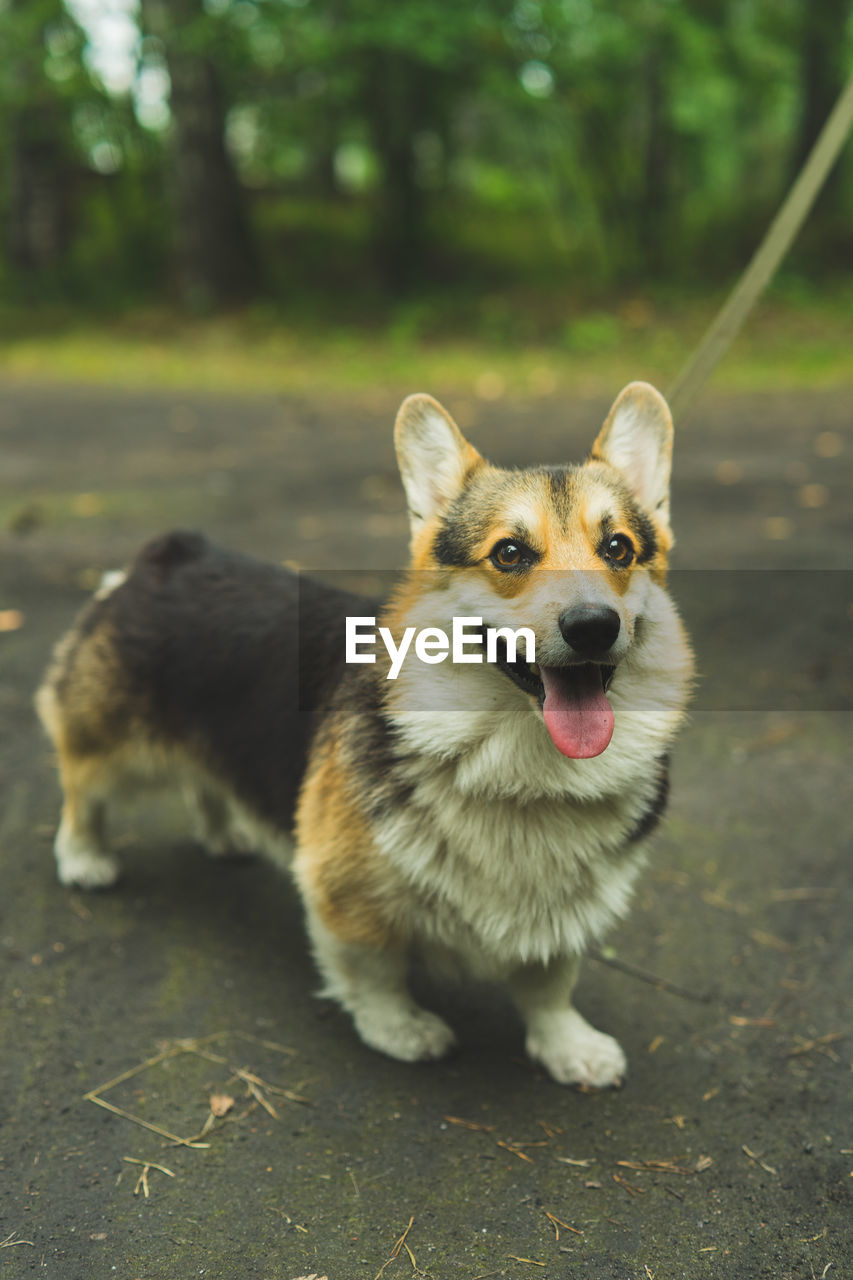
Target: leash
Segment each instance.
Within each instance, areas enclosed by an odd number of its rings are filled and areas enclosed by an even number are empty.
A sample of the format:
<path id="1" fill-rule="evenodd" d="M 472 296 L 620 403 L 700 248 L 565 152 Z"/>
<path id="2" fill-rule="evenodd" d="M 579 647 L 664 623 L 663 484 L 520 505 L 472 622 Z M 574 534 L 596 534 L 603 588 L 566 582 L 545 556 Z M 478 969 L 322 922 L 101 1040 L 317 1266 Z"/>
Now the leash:
<path id="1" fill-rule="evenodd" d="M 853 75 L 851 75 L 813 146 L 796 180 L 737 284 L 667 393 L 667 398 L 675 419 L 683 419 L 704 384 L 730 346 L 785 255 L 811 209 L 853 126 Z"/>

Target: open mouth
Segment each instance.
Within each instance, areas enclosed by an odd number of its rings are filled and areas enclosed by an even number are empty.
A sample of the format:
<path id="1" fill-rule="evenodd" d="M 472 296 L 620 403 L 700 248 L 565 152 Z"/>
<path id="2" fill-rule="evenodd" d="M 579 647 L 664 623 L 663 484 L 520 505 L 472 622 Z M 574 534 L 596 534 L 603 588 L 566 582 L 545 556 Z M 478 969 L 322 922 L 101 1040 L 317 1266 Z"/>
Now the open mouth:
<path id="1" fill-rule="evenodd" d="M 519 658 L 509 662 L 505 643 L 498 637 L 496 664 L 521 690 L 537 699 L 542 710 L 546 728 L 554 744 L 562 754 L 574 759 L 586 759 L 601 754 L 609 744 L 614 730 L 614 714 L 606 693 L 615 672 L 615 665 L 589 662 L 560 666 L 539 666 Z"/>
<path id="2" fill-rule="evenodd" d="M 497 655 L 495 664 L 523 691 L 537 698 L 541 706 L 546 696 L 546 687 L 543 678 L 543 669 L 537 664 L 530 664 L 518 657 L 515 661 L 509 661 L 505 640 L 498 636 L 496 644 Z M 598 671 L 602 692 L 606 692 L 615 672 L 615 665 L 595 663 L 577 663 L 560 667 L 544 668 L 546 672 L 558 673 L 555 678 L 570 682 L 581 677 L 591 676 L 593 671 Z"/>

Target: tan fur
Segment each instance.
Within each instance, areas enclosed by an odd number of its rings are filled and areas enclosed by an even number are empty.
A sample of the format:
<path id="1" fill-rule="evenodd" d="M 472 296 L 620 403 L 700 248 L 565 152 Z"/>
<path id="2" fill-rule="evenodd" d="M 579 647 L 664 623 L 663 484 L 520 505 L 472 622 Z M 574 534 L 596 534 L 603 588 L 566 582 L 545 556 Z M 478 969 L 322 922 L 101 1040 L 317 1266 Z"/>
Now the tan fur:
<path id="1" fill-rule="evenodd" d="M 306 777 L 296 817 L 297 854 L 292 868 L 305 897 L 330 932 L 342 942 L 381 947 L 399 944 L 401 940 L 389 922 L 393 915 L 393 899 L 400 896 L 400 886 L 377 855 L 372 834 L 358 800 L 358 785 L 339 760 L 339 739 L 333 732 L 316 754 Z"/>
<path id="2" fill-rule="evenodd" d="M 179 776 L 198 772 L 201 765 L 175 744 L 154 741 L 147 722 L 143 703 L 132 696 L 125 684 L 123 672 L 110 630 L 103 626 L 85 635 L 74 627 L 58 645 L 44 681 L 36 695 L 36 707 L 43 724 L 56 749 L 60 774 L 70 816 L 81 811 L 76 797 L 90 791 L 105 797 L 121 791 L 130 778 L 137 783 L 172 771 Z"/>
<path id="3" fill-rule="evenodd" d="M 123 685 L 120 665 L 116 657 L 112 637 L 107 629 L 99 629 L 83 637 L 75 627 L 58 644 L 42 685 L 36 695 L 36 706 L 43 724 L 62 758 L 69 760 L 111 753 L 131 731 L 129 724 L 133 711 Z"/>

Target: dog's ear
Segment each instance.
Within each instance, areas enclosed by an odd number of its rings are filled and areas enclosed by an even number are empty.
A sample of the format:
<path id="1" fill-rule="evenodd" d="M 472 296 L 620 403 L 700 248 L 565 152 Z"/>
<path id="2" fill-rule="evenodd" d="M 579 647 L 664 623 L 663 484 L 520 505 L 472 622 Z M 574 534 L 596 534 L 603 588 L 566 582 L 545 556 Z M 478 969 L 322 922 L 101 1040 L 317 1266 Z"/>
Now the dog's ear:
<path id="1" fill-rule="evenodd" d="M 673 435 L 672 418 L 667 404 L 662 395 L 650 384 L 640 381 L 628 384 L 619 394 L 593 446 L 591 457 L 609 463 L 621 472 L 641 505 L 665 524 L 669 524 L 669 488 Z"/>
<path id="2" fill-rule="evenodd" d="M 466 440 L 448 413 L 436 400 L 425 394 L 413 394 L 403 402 L 397 416 L 395 426 L 395 445 L 399 467 L 406 494 L 413 534 L 417 533 L 424 524 L 446 507 L 461 489 L 467 472 L 482 460 L 479 454 Z"/>

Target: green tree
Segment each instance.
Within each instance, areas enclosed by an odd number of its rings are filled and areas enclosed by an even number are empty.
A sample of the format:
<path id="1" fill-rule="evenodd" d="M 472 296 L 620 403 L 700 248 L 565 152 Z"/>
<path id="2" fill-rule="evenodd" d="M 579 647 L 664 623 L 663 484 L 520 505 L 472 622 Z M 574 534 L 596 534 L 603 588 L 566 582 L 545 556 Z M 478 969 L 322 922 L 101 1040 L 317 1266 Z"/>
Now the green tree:
<path id="1" fill-rule="evenodd" d="M 6 257 L 14 275 L 20 279 L 54 277 L 63 265 L 72 236 L 74 188 L 77 175 L 70 121 L 70 103 L 83 78 L 79 61 L 84 37 L 59 0 L 10 0 L 0 12 L 0 46 L 5 50 L 0 71 L 0 119 L 5 140 L 5 194 L 4 204 Z"/>
<path id="2" fill-rule="evenodd" d="M 410 0 L 403 6 L 381 0 L 320 0 L 295 8 L 270 0 L 259 0 L 260 22 L 279 33 L 281 57 L 275 71 L 309 142 L 309 174 L 322 176 L 327 191 L 335 186 L 332 161 L 337 143 L 356 137 L 368 145 L 376 165 L 371 200 L 372 225 L 371 250 L 379 277 L 392 293 L 405 293 L 422 280 L 428 252 L 429 183 L 424 180 L 424 143 L 445 154 L 449 146 L 452 120 L 462 101 L 474 94 L 506 51 L 500 32 L 500 15 L 510 7 L 499 0 L 482 0 L 472 5 L 457 5 L 429 0 Z M 317 92 L 310 93 L 311 117 L 300 114 L 299 99 L 304 93 L 309 73 Z"/>
<path id="3" fill-rule="evenodd" d="M 247 215 L 244 196 L 224 140 L 227 106 L 217 55 L 217 20 L 206 13 L 200 0 L 142 0 L 143 30 L 162 47 L 171 83 L 170 105 L 172 120 L 168 179 L 174 202 L 177 275 L 181 297 L 195 310 L 205 310 L 251 297 L 258 289 L 260 275 L 258 258 Z"/>
<path id="4" fill-rule="evenodd" d="M 59 0 L 0 0 L 0 200 L 4 221 L 3 262 L 19 279 L 48 280 L 95 301 L 169 289 L 196 310 L 234 304 L 261 291 L 335 309 L 352 294 L 351 315 L 381 286 L 387 294 L 417 296 L 440 280 L 470 299 L 523 283 L 549 306 L 572 291 L 715 280 L 750 252 L 831 106 L 850 61 L 852 0 L 557 0 L 226 0 L 141 0 L 141 76 L 162 67 L 170 86 L 168 128 L 145 127 L 134 115 L 132 94 L 103 92 L 86 70 L 81 33 Z M 845 229 L 851 184 L 837 181 L 812 227 L 812 262 L 838 261 L 836 229 Z"/>
<path id="5" fill-rule="evenodd" d="M 801 9 L 798 37 L 799 59 L 799 120 L 792 156 L 792 177 L 798 173 L 831 111 L 852 68 L 850 29 L 853 12 L 852 0 L 809 0 Z M 843 161 L 835 169 L 829 178 L 814 213 L 814 221 L 826 228 L 842 216 L 845 199 Z"/>

